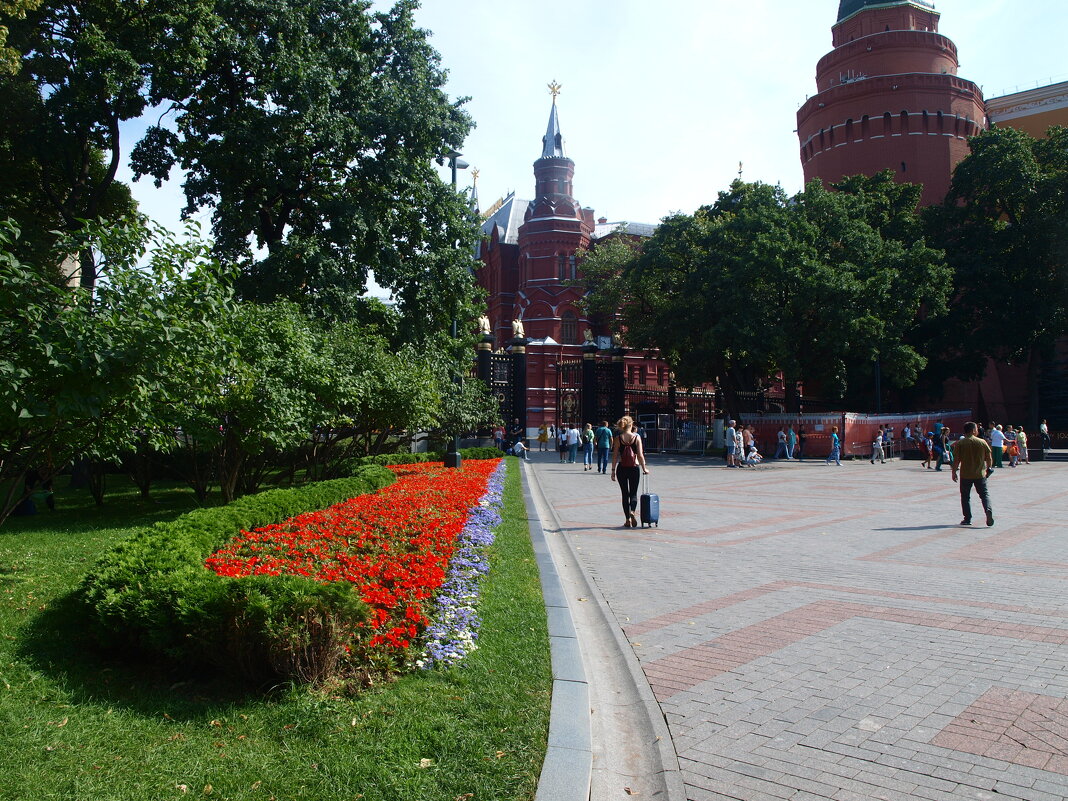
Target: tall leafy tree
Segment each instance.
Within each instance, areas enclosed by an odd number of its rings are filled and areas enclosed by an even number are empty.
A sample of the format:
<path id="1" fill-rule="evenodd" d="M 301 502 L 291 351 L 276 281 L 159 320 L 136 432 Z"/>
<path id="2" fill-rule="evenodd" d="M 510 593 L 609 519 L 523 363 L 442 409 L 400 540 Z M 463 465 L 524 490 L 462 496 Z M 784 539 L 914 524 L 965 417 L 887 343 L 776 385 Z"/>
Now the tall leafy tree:
<path id="1" fill-rule="evenodd" d="M 121 157 L 120 122 L 140 117 L 150 106 L 182 93 L 186 74 L 204 62 L 204 48 L 214 27 L 210 0 L 78 0 L 42 0 L 36 3 L 19 3 L 24 18 L 10 20 L 8 44 L 21 57 L 13 74 L 0 76 L 0 100 L 7 111 L 0 129 L 0 173 L 15 178 L 0 185 L 0 202 L 8 216 L 15 215 L 34 251 L 22 253 L 36 263 L 51 249 L 48 230 L 77 231 L 85 220 L 116 219 L 132 209 L 130 195 L 114 181 Z M 93 287 L 96 278 L 91 250 L 82 253 L 82 286 Z"/>
<path id="2" fill-rule="evenodd" d="M 472 124 L 460 101 L 451 102 L 442 89 L 446 77 L 425 32 L 414 26 L 415 1 L 403 0 L 387 11 L 373 11 L 366 0 L 221 0 L 215 5 L 222 21 L 211 53 L 188 97 L 174 104 L 174 126 L 156 126 L 134 152 L 135 171 L 162 181 L 176 164 L 185 171 L 186 213 L 212 207 L 214 233 L 220 253 L 242 265 L 241 296 L 265 302 L 284 297 L 314 308 L 365 291 L 370 276 L 395 295 L 413 332 L 444 328 L 453 316 L 471 317 L 471 246 L 478 227 L 463 199 L 438 177 L 434 164 L 461 145 Z"/>
<path id="3" fill-rule="evenodd" d="M 869 375 L 876 358 L 886 366 L 889 384 L 907 385 L 926 362 L 910 338 L 923 303 L 930 315 L 943 308 L 950 279 L 939 254 L 925 245 L 915 220 L 916 191 L 899 187 L 885 176 L 851 179 L 830 192 L 816 181 L 792 199 L 778 187 L 737 181 L 712 204 L 692 215 L 669 216 L 639 251 L 620 240 L 600 253 L 595 249 L 582 264 L 591 284 L 591 306 L 596 312 L 619 312 L 629 346 L 658 349 L 684 383 L 714 382 L 724 391 L 729 407 L 736 408 L 736 392 L 756 388 L 759 379 L 781 370 L 788 390 L 788 404 L 796 409 L 795 387 L 800 381 L 830 397 L 842 398 L 857 379 Z"/>
<path id="4" fill-rule="evenodd" d="M 1038 418 L 1038 370 L 1044 359 L 1052 358 L 1055 343 L 1068 332 L 1068 128 L 1054 126 L 1043 140 L 1012 128 L 994 128 L 970 139 L 970 154 L 957 166 L 945 205 L 928 210 L 926 220 L 932 237 L 945 248 L 955 272 L 955 292 L 948 324 L 932 334 L 942 344 L 941 372 L 934 375 L 937 380 L 948 373 L 966 379 L 981 378 L 988 358 L 1029 365 L 1028 392 L 1033 404 L 1031 418 Z"/>

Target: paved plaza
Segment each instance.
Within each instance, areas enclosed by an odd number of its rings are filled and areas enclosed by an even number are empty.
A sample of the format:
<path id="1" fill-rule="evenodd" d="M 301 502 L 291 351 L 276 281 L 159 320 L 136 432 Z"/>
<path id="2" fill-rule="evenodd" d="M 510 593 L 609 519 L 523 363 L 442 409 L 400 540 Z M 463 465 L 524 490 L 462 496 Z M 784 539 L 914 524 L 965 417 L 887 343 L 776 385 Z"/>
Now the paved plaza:
<path id="1" fill-rule="evenodd" d="M 960 527 L 959 494 L 947 471 L 924 470 L 914 460 L 871 465 L 867 460 L 828 466 L 820 459 L 727 470 L 721 460 L 651 455 L 651 486 L 661 497 L 662 517 L 659 529 L 623 529 L 618 487 L 606 476 L 558 461 L 556 453 L 534 453 L 525 475 L 540 499 L 542 523 L 558 554 L 573 554 L 609 613 L 605 621 L 621 630 L 625 658 L 641 666 L 634 674 L 661 710 L 674 750 L 660 748 L 678 779 L 672 791 L 644 778 L 597 777 L 598 762 L 612 762 L 605 714 L 599 719 L 593 690 L 594 799 L 644 797 L 714 800 L 1017 799 L 1056 801 L 1068 795 L 1068 464 L 1046 462 L 996 471 L 989 483 L 997 522 L 988 529 L 973 496 L 974 527 Z M 571 597 L 580 644 L 596 638 L 583 609 L 590 599 Z M 582 646 L 592 689 L 597 682 L 596 655 Z"/>

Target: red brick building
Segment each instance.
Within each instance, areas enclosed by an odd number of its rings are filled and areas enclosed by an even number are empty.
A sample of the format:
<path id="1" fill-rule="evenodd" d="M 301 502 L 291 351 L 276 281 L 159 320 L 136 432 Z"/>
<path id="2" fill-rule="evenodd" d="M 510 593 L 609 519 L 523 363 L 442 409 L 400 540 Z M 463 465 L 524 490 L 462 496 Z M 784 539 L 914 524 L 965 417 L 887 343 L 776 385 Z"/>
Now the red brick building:
<path id="1" fill-rule="evenodd" d="M 575 162 L 566 156 L 555 93 L 540 155 L 534 163 L 534 200 L 522 200 L 512 193 L 489 208 L 482 226 L 483 238 L 476 255 L 482 262 L 478 281 L 488 294 L 488 313 L 494 350 L 511 349 L 514 319 L 522 322 L 526 339 L 526 420 L 528 433 L 535 433 L 539 424 L 600 422 L 582 419 L 579 406 L 562 390 L 567 386 L 578 389 L 583 357 L 591 355 L 599 360 L 622 359 L 626 384 L 631 387 L 667 388 L 669 372 L 666 364 L 638 353 L 620 354 L 609 328 L 589 319 L 580 306 L 586 288 L 571 283 L 582 279 L 579 251 L 595 247 L 598 240 L 622 230 L 633 236 L 651 236 L 656 226 L 594 219 L 594 210 L 580 205 L 573 192 Z M 589 341 L 597 345 L 595 355 Z"/>
<path id="2" fill-rule="evenodd" d="M 924 184 L 922 204 L 940 203 L 947 192 L 953 168 L 969 152 L 966 139 L 987 127 L 983 95 L 976 84 L 957 75 L 958 62 L 956 45 L 938 32 L 939 12 L 922 0 L 842 0 L 832 32 L 833 49 L 817 63 L 817 93 L 806 101 L 796 115 L 805 180 L 820 178 L 829 184 L 850 175 L 893 169 L 899 181 Z"/>

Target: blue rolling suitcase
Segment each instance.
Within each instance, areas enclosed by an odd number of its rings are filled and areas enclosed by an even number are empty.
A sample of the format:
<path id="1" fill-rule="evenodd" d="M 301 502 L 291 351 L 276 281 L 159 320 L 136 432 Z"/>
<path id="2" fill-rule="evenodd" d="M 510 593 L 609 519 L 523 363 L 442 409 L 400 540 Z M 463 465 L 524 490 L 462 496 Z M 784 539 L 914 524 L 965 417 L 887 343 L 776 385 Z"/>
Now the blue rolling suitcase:
<path id="1" fill-rule="evenodd" d="M 652 526 L 654 525 L 659 526 L 660 507 L 659 496 L 648 492 L 648 480 L 646 476 L 644 491 L 640 498 L 640 518 L 643 529 L 647 525 Z"/>

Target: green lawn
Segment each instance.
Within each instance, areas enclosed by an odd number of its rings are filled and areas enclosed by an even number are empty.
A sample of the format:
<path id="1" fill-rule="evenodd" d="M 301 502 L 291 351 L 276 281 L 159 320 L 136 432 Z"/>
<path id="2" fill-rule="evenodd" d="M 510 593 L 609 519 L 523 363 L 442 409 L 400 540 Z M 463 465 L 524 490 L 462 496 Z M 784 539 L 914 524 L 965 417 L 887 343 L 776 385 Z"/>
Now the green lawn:
<path id="1" fill-rule="evenodd" d="M 86 635 L 70 595 L 98 553 L 137 526 L 175 516 L 193 506 L 189 492 L 173 486 L 155 491 L 153 503 L 140 501 L 131 487 L 111 489 L 105 509 L 96 509 L 86 495 L 57 492 L 58 512 L 9 520 L 0 533 L 0 799 L 90 801 L 192 798 L 423 801 L 531 799 L 546 746 L 551 682 L 545 615 L 525 518 L 518 471 L 512 463 L 506 484 L 505 515 L 494 550 L 494 567 L 484 587 L 482 645 L 464 666 L 445 672 L 417 673 L 352 699 L 282 686 L 266 697 L 248 694 L 211 676 L 177 675 L 164 665 L 145 663 L 130 655 L 100 653 Z"/>

